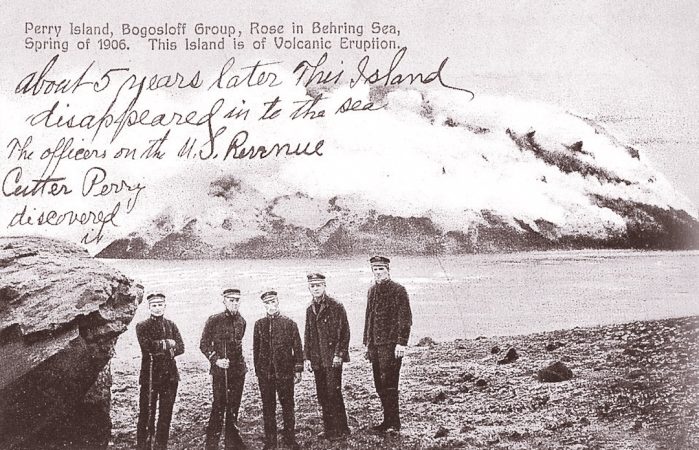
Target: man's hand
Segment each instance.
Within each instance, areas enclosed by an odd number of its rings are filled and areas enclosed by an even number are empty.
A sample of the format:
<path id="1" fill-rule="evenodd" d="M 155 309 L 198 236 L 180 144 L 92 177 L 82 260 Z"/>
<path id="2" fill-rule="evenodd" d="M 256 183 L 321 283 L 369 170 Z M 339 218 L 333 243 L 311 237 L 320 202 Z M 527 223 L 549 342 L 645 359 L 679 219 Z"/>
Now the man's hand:
<path id="1" fill-rule="evenodd" d="M 334 356 L 332 363 L 332 367 L 337 368 L 342 366 L 342 358 L 339 356 Z"/>
<path id="2" fill-rule="evenodd" d="M 172 339 L 163 339 L 158 341 L 158 346 L 164 351 L 168 350 L 173 349 L 176 347 L 176 341 Z"/>
<path id="3" fill-rule="evenodd" d="M 367 346 L 365 346 L 364 349 L 364 357 L 366 360 L 370 360 L 370 358 L 369 351 Z"/>
<path id="4" fill-rule="evenodd" d="M 297 384 L 302 381 L 302 372 L 296 372 L 294 378 L 294 383 Z"/>
<path id="5" fill-rule="evenodd" d="M 402 358 L 405 354 L 406 350 L 406 347 L 402 345 L 397 344 L 395 348 L 395 358 L 398 359 Z"/>
<path id="6" fill-rule="evenodd" d="M 310 360 L 305 360 L 304 363 L 304 369 L 309 372 L 313 372 L 312 365 Z"/>
<path id="7" fill-rule="evenodd" d="M 222 369 L 228 369 L 229 367 L 230 362 L 229 359 L 218 359 L 216 362 L 216 366 Z"/>

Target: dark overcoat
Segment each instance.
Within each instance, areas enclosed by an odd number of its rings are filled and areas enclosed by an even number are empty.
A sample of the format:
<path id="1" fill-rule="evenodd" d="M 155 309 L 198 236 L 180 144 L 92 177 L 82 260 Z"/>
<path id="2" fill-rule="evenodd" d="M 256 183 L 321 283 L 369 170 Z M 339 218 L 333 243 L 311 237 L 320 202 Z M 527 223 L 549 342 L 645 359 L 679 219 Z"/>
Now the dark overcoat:
<path id="1" fill-rule="evenodd" d="M 230 360 L 228 371 L 229 373 L 245 373 L 247 370 L 242 350 L 242 340 L 246 330 L 246 320 L 238 313 L 232 314 L 227 311 L 209 317 L 204 327 L 200 342 L 200 349 L 210 362 L 211 366 L 210 372 L 214 375 L 224 370 L 215 365 L 216 360 L 226 358 Z"/>
<path id="2" fill-rule="evenodd" d="M 403 286 L 390 279 L 380 283 L 375 283 L 368 289 L 363 342 L 365 346 L 372 346 L 392 344 L 407 345 L 412 324 L 412 315 L 408 295 Z"/>
<path id="3" fill-rule="evenodd" d="M 341 357 L 343 362 L 350 362 L 348 349 L 350 338 L 350 330 L 346 312 L 343 305 L 326 294 L 318 306 L 313 303 L 307 308 L 304 337 L 304 358 L 311 361 L 313 367 L 332 367 L 332 362 L 335 356 Z"/>
<path id="4" fill-rule="evenodd" d="M 303 356 L 302 345 L 297 324 L 292 319 L 280 314 L 272 316 L 268 315 L 256 321 L 254 328 L 253 343 L 253 355 L 255 371 L 258 377 L 284 379 L 292 378 L 296 372 L 303 372 Z"/>
<path id="5" fill-rule="evenodd" d="M 179 381 L 178 369 L 174 357 L 184 353 L 184 344 L 177 326 L 171 321 L 162 317 L 151 316 L 150 318 L 138 323 L 135 328 L 142 355 L 141 370 L 139 384 L 147 384 L 149 377 L 149 369 L 150 359 L 153 358 L 153 382 L 170 382 Z M 168 344 L 166 340 L 173 340 L 175 345 Z"/>

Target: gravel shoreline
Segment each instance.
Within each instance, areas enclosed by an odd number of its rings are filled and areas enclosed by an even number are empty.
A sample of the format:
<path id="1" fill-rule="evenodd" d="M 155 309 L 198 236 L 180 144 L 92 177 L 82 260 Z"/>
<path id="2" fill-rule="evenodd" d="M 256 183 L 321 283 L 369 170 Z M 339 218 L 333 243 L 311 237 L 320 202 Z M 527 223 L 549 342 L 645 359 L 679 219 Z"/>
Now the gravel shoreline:
<path id="1" fill-rule="evenodd" d="M 400 391 L 403 432 L 378 436 L 369 432 L 370 425 L 380 420 L 380 403 L 374 391 L 370 365 L 363 359 L 360 348 L 351 348 L 351 361 L 344 369 L 344 393 L 352 434 L 345 442 L 330 443 L 315 438 L 322 428 L 311 374 L 306 373 L 296 392 L 297 438 L 302 447 L 312 449 L 375 448 L 574 449 L 699 449 L 699 316 L 539 333 L 519 336 L 488 337 L 440 343 L 421 338 L 421 346 L 411 347 L 402 370 Z M 186 360 L 179 363 L 181 378 L 171 430 L 170 449 L 203 448 L 204 431 L 210 410 L 211 396 L 210 378 L 202 356 L 202 362 Z M 130 449 L 135 445 L 135 429 L 138 407 L 138 356 L 113 367 L 112 406 L 113 431 L 110 449 Z M 244 439 L 250 448 L 261 448 L 263 436 L 260 399 L 255 375 L 248 372 L 241 409 L 240 426 Z M 541 382 L 538 376 L 539 370 L 555 362 L 561 362 L 573 371 L 573 379 L 561 382 Z M 513 362 L 498 364 L 512 347 L 519 357 Z"/>

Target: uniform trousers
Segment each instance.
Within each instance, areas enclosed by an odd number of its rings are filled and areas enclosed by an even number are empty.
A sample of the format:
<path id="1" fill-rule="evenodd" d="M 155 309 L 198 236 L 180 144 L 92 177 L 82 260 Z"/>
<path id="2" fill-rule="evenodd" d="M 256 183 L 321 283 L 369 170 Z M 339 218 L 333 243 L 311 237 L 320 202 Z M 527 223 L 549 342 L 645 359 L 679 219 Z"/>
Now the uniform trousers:
<path id="1" fill-rule="evenodd" d="M 245 378 L 245 373 L 239 374 L 229 372 L 227 385 L 228 391 L 226 393 L 226 378 L 224 373 L 215 373 L 212 377 L 213 399 L 211 414 L 206 431 L 206 439 L 205 448 L 208 450 L 213 450 L 218 448 L 220 437 L 224 422 L 224 414 L 225 416 L 225 448 L 230 450 L 244 448 L 244 444 L 240 435 L 237 425 L 238 414 L 241 402 Z"/>
<path id="2" fill-rule="evenodd" d="M 349 431 L 345 406 L 342 393 L 342 366 L 338 367 L 320 367 L 313 370 L 314 374 L 318 401 L 321 407 L 324 427 L 326 434 L 347 434 Z"/>
<path id="3" fill-rule="evenodd" d="M 171 419 L 178 386 L 178 380 L 167 380 L 153 383 L 153 389 L 151 395 L 150 409 L 148 404 L 149 390 L 148 382 L 141 384 L 139 403 L 139 416 L 137 426 L 137 446 L 139 450 L 150 449 L 149 437 L 156 440 L 152 448 L 159 450 L 163 450 L 167 448 Z M 157 428 L 155 428 L 155 423 L 156 411 L 158 412 L 157 417 Z M 155 429 L 155 433 L 151 432 Z"/>
<path id="4" fill-rule="evenodd" d="M 283 424 L 284 428 L 282 434 L 284 442 L 295 442 L 295 421 L 294 382 L 293 378 L 286 378 L 280 379 L 276 378 L 258 377 L 260 391 L 263 408 L 263 418 L 265 434 L 265 441 L 267 445 L 276 445 L 277 441 L 276 406 L 278 397 L 282 408 Z"/>
<path id="5" fill-rule="evenodd" d="M 372 364 L 374 382 L 377 394 L 379 395 L 382 404 L 384 415 L 384 425 L 393 426 L 400 428 L 398 389 L 402 358 L 395 358 L 395 344 L 388 344 L 384 345 L 369 346 L 369 357 Z"/>

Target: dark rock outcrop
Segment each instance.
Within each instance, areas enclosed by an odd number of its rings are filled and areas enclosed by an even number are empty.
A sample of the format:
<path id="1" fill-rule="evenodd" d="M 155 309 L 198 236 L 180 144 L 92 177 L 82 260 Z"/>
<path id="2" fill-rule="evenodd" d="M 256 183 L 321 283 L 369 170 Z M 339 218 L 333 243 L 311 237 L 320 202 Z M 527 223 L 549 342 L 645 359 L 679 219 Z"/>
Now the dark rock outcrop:
<path id="1" fill-rule="evenodd" d="M 417 344 L 418 347 L 433 347 L 438 344 L 437 343 L 434 339 L 428 336 L 421 338 Z"/>
<path id="2" fill-rule="evenodd" d="M 57 448 L 88 449 L 107 448 L 111 426 L 109 413 L 111 377 L 108 365 L 117 339 L 126 329 L 142 297 L 142 288 L 118 272 L 91 258 L 85 250 L 72 244 L 41 238 L 25 237 L 21 238 L 0 238 L 0 373 L 0 449 Z"/>
<path id="3" fill-rule="evenodd" d="M 556 342 L 548 342 L 545 348 L 547 352 L 548 351 L 554 351 L 564 346 L 564 344 L 558 341 L 554 341 Z"/>
<path id="4" fill-rule="evenodd" d="M 531 152 L 538 158 L 548 165 L 555 167 L 563 173 L 578 173 L 585 177 L 590 176 L 595 177 L 602 183 L 611 183 L 631 185 L 631 181 L 622 178 L 604 169 L 577 158 L 573 155 L 565 152 L 547 149 L 540 145 L 537 141 L 533 130 L 523 134 L 518 134 L 507 128 L 506 133 L 523 152 Z M 573 152 L 582 150 L 582 141 L 567 148 Z"/>
<path id="5" fill-rule="evenodd" d="M 128 237 L 126 238 L 118 239 L 111 242 L 102 252 L 104 253 L 104 257 L 108 258 L 112 255 L 129 255 L 129 259 L 143 259 L 148 257 L 151 247 L 142 237 Z"/>
<path id="6" fill-rule="evenodd" d="M 438 392 L 432 400 L 432 403 L 440 403 L 446 400 L 447 400 L 447 395 L 445 392 L 441 391 L 439 392 Z"/>
<path id="7" fill-rule="evenodd" d="M 438 438 L 440 438 L 445 437 L 449 435 L 449 429 L 446 428 L 442 426 L 441 425 L 433 437 Z"/>
<path id="8" fill-rule="evenodd" d="M 510 348 L 506 354 L 505 357 L 498 361 L 497 364 L 501 365 L 503 364 L 507 364 L 511 363 L 515 361 L 519 358 L 519 354 L 517 352 L 514 348 Z"/>
<path id="9" fill-rule="evenodd" d="M 476 378 L 472 373 L 466 372 L 464 372 L 459 375 L 459 381 L 462 382 L 471 382 L 475 380 Z"/>
<path id="10" fill-rule="evenodd" d="M 539 380 L 543 382 L 560 382 L 570 380 L 573 376 L 572 370 L 567 367 L 564 363 L 558 361 L 543 369 L 539 370 L 538 375 Z"/>
<path id="11" fill-rule="evenodd" d="M 699 247 L 699 223 L 691 216 L 684 211 L 663 208 L 622 199 L 611 199 L 593 195 L 592 200 L 599 206 L 611 209 L 625 219 L 627 231 L 619 247 L 659 250 L 664 249 L 670 250 L 693 249 Z"/>

